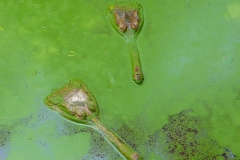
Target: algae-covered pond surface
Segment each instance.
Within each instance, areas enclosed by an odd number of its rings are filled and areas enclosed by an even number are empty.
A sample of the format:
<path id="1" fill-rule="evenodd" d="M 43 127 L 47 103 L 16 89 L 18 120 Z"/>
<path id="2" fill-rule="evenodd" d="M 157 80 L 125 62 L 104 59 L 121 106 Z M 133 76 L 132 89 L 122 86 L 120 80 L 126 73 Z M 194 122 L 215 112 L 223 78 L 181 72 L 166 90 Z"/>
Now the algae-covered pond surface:
<path id="1" fill-rule="evenodd" d="M 221 0 L 182 0 L 177 2 L 172 0 L 157 0 L 153 1 L 139 0 L 143 7 L 145 20 L 137 41 L 145 81 L 140 86 L 133 83 L 130 57 L 127 43 L 112 27 L 106 14 L 106 8 L 109 4 L 117 2 L 112 0 L 61 0 L 41 1 L 25 0 L 19 1 L 1 0 L 0 5 L 0 95 L 0 159 L 6 160 L 51 159 L 100 159 L 109 160 L 122 158 L 102 136 L 94 130 L 67 120 L 48 108 L 44 102 L 45 97 L 54 89 L 62 86 L 70 80 L 76 78 L 81 78 L 87 85 L 96 98 L 100 108 L 103 121 L 110 128 L 145 159 L 149 160 L 162 159 L 239 159 L 240 155 L 240 81 L 240 2 L 236 0 L 225 1 Z"/>

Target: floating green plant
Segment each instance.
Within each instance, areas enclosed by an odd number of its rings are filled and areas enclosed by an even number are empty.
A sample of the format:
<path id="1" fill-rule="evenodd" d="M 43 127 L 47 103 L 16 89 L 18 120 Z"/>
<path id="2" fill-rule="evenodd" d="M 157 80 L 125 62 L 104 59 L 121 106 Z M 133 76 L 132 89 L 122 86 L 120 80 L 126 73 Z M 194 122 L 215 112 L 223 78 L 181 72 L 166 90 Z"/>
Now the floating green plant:
<path id="1" fill-rule="evenodd" d="M 105 126 L 102 120 L 100 115 L 100 111 L 96 100 L 94 96 L 88 89 L 86 85 L 79 79 L 74 79 L 61 88 L 53 91 L 50 95 L 46 97 L 45 102 L 52 110 L 56 111 L 63 116 L 68 119 L 77 123 L 86 125 L 95 129 L 101 133 L 110 144 L 112 144 L 122 156 L 128 160 L 138 160 L 142 159 L 138 153 L 131 148 L 119 137 L 111 130 Z"/>
<path id="2" fill-rule="evenodd" d="M 131 59 L 133 79 L 134 80 L 136 84 L 140 84 L 143 82 L 144 78 L 142 71 L 141 63 L 138 49 L 137 45 L 136 40 L 142 28 L 144 20 L 143 12 L 143 8 L 142 5 L 136 2 L 120 2 L 108 6 L 107 12 L 111 23 L 114 28 L 119 34 L 125 38 L 129 46 L 129 50 Z"/>

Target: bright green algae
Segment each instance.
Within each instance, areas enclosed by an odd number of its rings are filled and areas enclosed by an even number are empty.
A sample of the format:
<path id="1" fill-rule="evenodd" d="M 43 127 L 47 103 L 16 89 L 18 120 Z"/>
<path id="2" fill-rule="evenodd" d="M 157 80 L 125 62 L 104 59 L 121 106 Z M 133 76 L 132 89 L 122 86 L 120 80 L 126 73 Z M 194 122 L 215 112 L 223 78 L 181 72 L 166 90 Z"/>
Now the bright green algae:
<path id="1" fill-rule="evenodd" d="M 106 6 L 116 1 L 55 1 L 19 1 L 1 0 L 0 5 L 1 11 L 0 38 L 0 68 L 1 72 L 0 91 L 1 95 L 0 100 L 1 137 L 0 156 L 4 156 L 6 160 L 27 159 L 82 159 L 122 159 L 103 138 L 100 134 L 84 127 L 70 122 L 48 109 L 43 101 L 53 88 L 57 88 L 71 79 L 81 77 L 95 95 L 101 108 L 101 112 L 105 123 L 146 159 L 152 160 L 176 156 L 177 151 L 181 152 L 181 148 L 176 149 L 175 155 L 169 153 L 168 146 L 174 146 L 173 140 L 166 143 L 166 134 L 170 133 L 176 137 L 179 129 L 183 133 L 189 128 L 198 129 L 199 133 L 197 137 L 206 136 L 196 148 L 199 154 L 204 152 L 209 156 L 226 153 L 228 156 L 235 155 L 239 157 L 239 123 L 240 103 L 239 99 L 240 91 L 239 79 L 240 61 L 239 53 L 240 17 L 239 0 L 221 1 L 217 0 L 187 1 L 178 2 L 161 0 L 156 3 L 143 0 L 138 2 L 142 4 L 144 11 L 144 24 L 137 40 L 144 72 L 144 82 L 140 87 L 132 84 L 129 56 L 128 47 L 112 27 L 106 14 Z M 182 111 L 192 109 L 195 118 L 200 119 L 198 124 L 188 115 L 185 122 L 180 127 L 177 122 L 181 122 Z M 188 142 L 192 139 L 190 135 L 195 132 L 187 132 Z M 179 147 L 183 137 L 176 142 Z M 212 147 L 212 154 L 205 149 Z M 166 146 L 157 145 L 158 142 L 163 142 Z M 170 119 L 178 119 L 175 124 Z M 161 137 L 153 143 L 154 138 Z M 162 128 L 168 129 L 163 133 Z"/>

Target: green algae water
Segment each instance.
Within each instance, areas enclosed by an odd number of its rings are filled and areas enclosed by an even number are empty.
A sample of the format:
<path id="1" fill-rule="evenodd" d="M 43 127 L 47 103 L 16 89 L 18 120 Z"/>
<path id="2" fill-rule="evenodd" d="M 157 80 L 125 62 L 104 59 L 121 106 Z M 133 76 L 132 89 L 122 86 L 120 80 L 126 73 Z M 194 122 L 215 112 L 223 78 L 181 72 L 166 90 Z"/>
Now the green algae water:
<path id="1" fill-rule="evenodd" d="M 91 90 L 99 105 L 104 122 L 132 148 L 140 154 L 145 160 L 192 159 L 240 159 L 240 141 L 239 137 L 240 129 L 240 85 L 239 81 L 240 75 L 240 2 L 236 0 L 204 0 L 200 1 L 186 0 L 178 1 L 168 0 L 151 1 L 143 0 L 137 1 L 143 6 L 144 14 L 144 25 L 136 41 L 141 59 L 141 64 L 144 71 L 144 83 L 138 87 L 132 80 L 132 73 L 131 64 L 125 39 L 117 34 L 109 22 L 106 12 L 107 5 L 117 2 L 112 0 L 50 1 L 24 0 L 20 1 L 2 0 L 0 4 L 0 78 L 0 159 L 6 160 L 45 159 L 99 159 L 110 160 L 123 158 L 104 139 L 101 135 L 90 128 L 73 123 L 63 118 L 49 109 L 44 103 L 44 99 L 52 90 L 60 87 L 71 79 L 81 78 Z"/>

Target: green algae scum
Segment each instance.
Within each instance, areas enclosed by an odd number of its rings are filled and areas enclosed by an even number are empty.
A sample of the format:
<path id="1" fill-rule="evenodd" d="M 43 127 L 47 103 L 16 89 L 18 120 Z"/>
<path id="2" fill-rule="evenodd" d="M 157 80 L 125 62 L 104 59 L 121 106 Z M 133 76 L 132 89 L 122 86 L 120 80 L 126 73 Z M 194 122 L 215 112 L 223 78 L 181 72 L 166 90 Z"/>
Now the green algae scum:
<path id="1" fill-rule="evenodd" d="M 100 132 L 107 140 L 107 141 L 111 143 L 123 157 L 129 160 L 141 160 L 140 155 L 130 147 L 120 138 L 113 132 L 104 125 L 100 117 L 100 113 L 98 105 L 96 100 L 92 93 L 88 89 L 86 85 L 79 79 L 72 80 L 64 86 L 59 89 L 54 90 L 45 100 L 45 102 L 50 108 L 71 121 L 81 124 L 89 125 L 93 128 Z"/>
<path id="2" fill-rule="evenodd" d="M 0 114 L 0 160 L 118 160 L 129 159 L 164 160 L 240 160 L 240 155 L 240 54 L 240 0 L 140 0 L 115 3 L 119 0 L 0 0 Z"/>
<path id="3" fill-rule="evenodd" d="M 135 83 L 139 85 L 143 82 L 144 78 L 142 71 L 141 63 L 138 49 L 137 45 L 136 40 L 142 28 L 144 20 L 143 12 L 143 8 L 142 5 L 137 2 L 119 2 L 108 6 L 107 11 L 108 16 L 113 27 L 119 34 L 125 38 L 128 44 L 132 67 L 132 77 Z"/>

